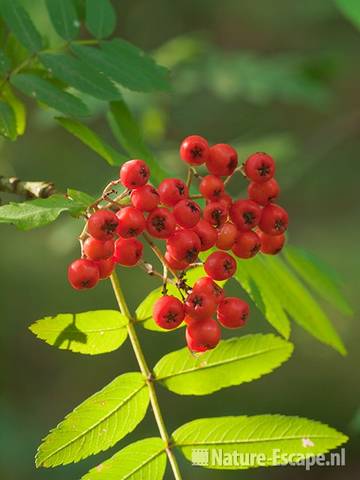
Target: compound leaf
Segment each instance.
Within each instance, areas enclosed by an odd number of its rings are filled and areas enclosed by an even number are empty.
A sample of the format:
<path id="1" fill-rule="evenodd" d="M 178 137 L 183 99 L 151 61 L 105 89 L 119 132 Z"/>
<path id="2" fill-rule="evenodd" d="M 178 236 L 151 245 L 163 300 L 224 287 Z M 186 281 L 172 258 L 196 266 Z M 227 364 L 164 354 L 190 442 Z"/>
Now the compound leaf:
<path id="1" fill-rule="evenodd" d="M 86 25 L 88 29 L 96 38 L 101 39 L 110 36 L 113 32 L 116 26 L 116 13 L 110 1 L 108 0 L 86 0 Z"/>

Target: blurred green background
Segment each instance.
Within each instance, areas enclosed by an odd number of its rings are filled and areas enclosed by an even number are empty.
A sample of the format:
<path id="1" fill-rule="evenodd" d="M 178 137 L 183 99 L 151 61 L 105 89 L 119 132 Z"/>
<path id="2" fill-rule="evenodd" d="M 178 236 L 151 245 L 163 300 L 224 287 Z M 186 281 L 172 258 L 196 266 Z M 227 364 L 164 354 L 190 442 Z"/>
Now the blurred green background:
<path id="1" fill-rule="evenodd" d="M 124 94 L 138 119 L 146 139 L 161 162 L 177 174 L 182 173 L 177 153 L 178 144 L 187 134 L 200 133 L 213 142 L 230 142 L 237 146 L 241 160 L 253 150 L 266 150 L 278 160 L 278 176 L 283 185 L 281 202 L 291 214 L 290 242 L 311 250 L 334 267 L 343 278 L 347 297 L 356 311 L 359 304 L 358 285 L 360 232 L 359 228 L 360 66 L 359 61 L 360 33 L 338 10 L 331 0 L 301 1 L 269 0 L 172 0 L 114 1 L 118 11 L 118 34 L 154 54 L 159 62 L 171 68 L 174 88 L 171 94 L 152 95 Z M 156 434 L 156 428 L 150 412 L 137 430 L 110 451 L 75 465 L 49 470 L 35 471 L 33 457 L 41 438 L 81 401 L 123 372 L 138 369 L 129 344 L 114 353 L 96 357 L 82 356 L 54 349 L 37 340 L 26 328 L 36 319 L 57 313 L 116 307 L 110 286 L 106 282 L 93 291 L 79 293 L 72 290 L 66 281 L 66 265 L 79 253 L 76 237 L 82 225 L 65 217 L 48 227 L 23 234 L 10 226 L 1 226 L 1 343 L 0 446 L 0 478 L 6 480 L 74 479 L 133 439 Z M 360 328 L 357 317 L 347 318 L 329 311 L 350 352 L 345 359 L 294 326 L 292 338 L 297 348 L 291 360 L 275 372 L 255 382 L 219 392 L 209 397 L 179 397 L 164 390 L 159 390 L 161 404 L 170 430 L 196 417 L 238 414 L 279 413 L 304 416 L 326 422 L 351 436 L 347 448 L 347 466 L 342 468 L 314 468 L 309 473 L 300 468 L 261 469 L 243 472 L 221 472 L 193 469 L 179 456 L 185 479 L 252 479 L 263 478 L 356 479 L 360 473 L 360 388 L 358 379 Z M 70 187 L 96 194 L 117 172 L 58 126 L 49 112 L 33 108 L 28 123 L 28 132 L 15 143 L 2 141 L 0 147 L 0 173 L 30 180 L 53 180 L 60 192 Z M 176 332 L 165 335 L 140 331 L 146 354 L 151 365 L 165 353 L 183 345 L 183 337 Z M 135 307 L 146 293 L 156 286 L 156 281 L 135 270 L 120 270 L 131 306 Z M 54 36 L 42 0 L 24 2 L 43 35 Z M 101 105 L 94 103 L 94 127 L 115 146 L 104 120 Z M 270 326 L 253 307 L 248 332 L 272 331 Z M 240 180 L 231 185 L 233 193 L 240 191 L 243 185 Z M 233 284 L 230 289 L 239 292 L 239 286 Z"/>

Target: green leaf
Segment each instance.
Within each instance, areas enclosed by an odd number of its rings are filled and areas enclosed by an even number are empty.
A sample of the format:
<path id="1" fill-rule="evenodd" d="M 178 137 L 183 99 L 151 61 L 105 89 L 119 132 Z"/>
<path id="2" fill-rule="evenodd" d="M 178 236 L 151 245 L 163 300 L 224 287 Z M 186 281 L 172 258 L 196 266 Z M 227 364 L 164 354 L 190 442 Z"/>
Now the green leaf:
<path id="1" fill-rule="evenodd" d="M 83 192 L 73 189 L 68 188 L 67 191 L 67 196 L 74 201 L 84 206 L 84 209 L 88 207 L 96 201 L 96 198 L 84 192 Z"/>
<path id="2" fill-rule="evenodd" d="M 8 72 L 11 67 L 11 61 L 3 50 L 0 50 L 0 75 L 4 75 L 7 71 Z"/>
<path id="3" fill-rule="evenodd" d="M 31 97 L 64 114 L 74 116 L 86 116 L 90 114 L 85 104 L 78 98 L 60 89 L 52 83 L 34 74 L 18 74 L 11 77 L 11 83 L 19 90 Z"/>
<path id="4" fill-rule="evenodd" d="M 13 33 L 22 45 L 27 48 L 31 52 L 36 52 L 42 48 L 42 41 L 41 36 L 36 29 L 29 16 L 18 0 L 1 0 L 0 5 L 0 12 L 8 27 Z"/>
<path id="5" fill-rule="evenodd" d="M 164 476 L 166 465 L 166 457 L 164 443 L 160 438 L 148 438 L 131 444 L 121 450 L 108 460 L 95 467 L 82 477 L 82 480 L 140 480 L 144 479 L 158 480 L 162 480 Z"/>
<path id="6" fill-rule="evenodd" d="M 257 379 L 263 375 L 270 373 L 289 358 L 293 350 L 293 344 L 271 334 L 266 335 L 256 334 L 222 341 L 215 349 L 197 358 L 191 355 L 187 347 L 164 356 L 157 364 L 154 369 L 156 379 L 173 392 L 186 395 L 205 395 L 230 386 L 237 385 Z"/>
<path id="7" fill-rule="evenodd" d="M 8 84 L 4 88 L 2 93 L 7 102 L 12 109 L 14 113 L 16 122 L 16 129 L 17 135 L 23 135 L 25 131 L 26 127 L 26 109 L 24 103 L 17 98 Z"/>
<path id="8" fill-rule="evenodd" d="M 56 220 L 62 212 L 67 212 L 74 216 L 78 216 L 85 211 L 84 205 L 67 198 L 64 195 L 56 194 L 48 198 L 44 199 L 37 199 L 21 203 L 11 203 L 0 207 L 0 223 L 8 223 L 13 224 L 18 228 L 22 230 L 28 230 L 46 225 Z"/>
<path id="9" fill-rule="evenodd" d="M 98 68 L 114 81 L 131 90 L 145 92 L 170 89 L 169 77 L 169 73 L 167 69 L 155 63 L 153 59 L 140 49 L 122 39 L 117 38 L 110 41 L 103 41 L 101 44 L 101 49 L 77 45 L 72 46 L 74 52 L 90 65 L 96 64 Z"/>
<path id="10" fill-rule="evenodd" d="M 80 24 L 75 6 L 73 0 L 46 0 L 46 4 L 49 15 L 52 23 L 56 31 L 63 39 L 67 40 L 71 40 L 75 39 L 78 35 L 80 27 Z"/>
<path id="11" fill-rule="evenodd" d="M 335 0 L 335 4 L 336 4 L 338 8 L 345 17 L 353 23 L 356 27 L 360 29 L 360 5 L 358 0 Z"/>
<path id="12" fill-rule="evenodd" d="M 15 140 L 17 136 L 16 121 L 15 113 L 9 104 L 4 102 L 0 100 L 0 134 L 3 136 L 12 140 Z"/>
<path id="13" fill-rule="evenodd" d="M 57 118 L 57 121 L 67 130 L 104 159 L 112 166 L 118 166 L 125 162 L 127 158 L 119 153 L 102 139 L 92 130 L 87 126 L 80 122 L 69 118 Z"/>
<path id="14" fill-rule="evenodd" d="M 107 310 L 99 310 L 73 314 L 61 314 L 50 317 L 46 317 L 37 321 L 29 327 L 30 331 L 36 335 L 39 339 L 43 340 L 48 344 L 63 350 L 68 350 L 79 353 L 92 355 L 101 354 L 113 351 L 120 347 L 127 337 L 127 333 L 126 326 L 128 322 L 127 318 L 117 311 Z"/>
<path id="15" fill-rule="evenodd" d="M 50 467 L 72 463 L 109 448 L 133 430 L 141 421 L 144 417 L 148 407 L 149 399 L 148 389 L 141 373 L 134 372 L 125 374 L 118 377 L 100 391 L 90 397 L 77 407 L 54 429 L 50 432 L 38 449 L 36 457 L 36 466 Z"/>
<path id="16" fill-rule="evenodd" d="M 119 142 L 132 158 L 137 158 L 145 160 L 150 168 L 152 178 L 158 182 L 159 182 L 170 175 L 163 170 L 159 163 L 145 145 L 138 126 L 130 111 L 124 101 L 119 101 L 110 103 L 110 111 L 108 117 L 111 127 L 115 136 Z"/>
<path id="17" fill-rule="evenodd" d="M 108 0 L 86 0 L 86 25 L 88 29 L 96 38 L 101 39 L 110 36 L 113 32 L 116 26 L 116 13 L 110 1 Z"/>
<path id="18" fill-rule="evenodd" d="M 285 257 L 291 266 L 309 286 L 323 298 L 346 315 L 352 315 L 353 312 L 347 301 L 341 291 L 341 286 L 338 278 L 336 278 L 336 274 L 323 262 L 311 253 L 297 247 L 289 246 L 284 250 Z"/>
<path id="19" fill-rule="evenodd" d="M 188 460 L 193 460 L 193 449 L 208 449 L 209 457 L 209 463 L 203 466 L 214 469 L 246 469 L 251 467 L 284 465 L 290 462 L 298 462 L 308 457 L 326 453 L 349 440 L 345 435 L 324 424 L 304 418 L 276 415 L 258 415 L 250 417 L 245 416 L 233 417 L 206 418 L 193 421 L 182 426 L 174 432 L 173 437 L 176 444 Z M 220 449 L 224 461 L 221 465 L 216 454 Z M 280 455 L 288 457 L 281 461 Z M 234 452 L 240 456 L 240 463 L 236 456 Z M 231 456 L 235 460 L 231 462 Z M 230 456 L 230 461 L 226 461 Z"/>
<path id="20" fill-rule="evenodd" d="M 42 53 L 40 56 L 41 61 L 54 76 L 82 92 L 99 99 L 107 101 L 116 100 L 121 98 L 121 94 L 112 82 L 106 76 L 101 73 L 101 68 L 94 64 L 90 65 L 70 55 L 57 53 L 57 54 Z"/>

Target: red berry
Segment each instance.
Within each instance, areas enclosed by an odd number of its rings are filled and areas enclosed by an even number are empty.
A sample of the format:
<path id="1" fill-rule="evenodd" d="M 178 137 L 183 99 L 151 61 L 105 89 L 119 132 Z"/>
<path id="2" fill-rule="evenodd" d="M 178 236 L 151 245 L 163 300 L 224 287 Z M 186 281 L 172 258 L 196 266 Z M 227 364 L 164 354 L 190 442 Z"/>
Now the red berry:
<path id="1" fill-rule="evenodd" d="M 237 257 L 245 259 L 250 258 L 256 255 L 260 249 L 261 243 L 259 236 L 255 232 L 251 231 L 247 231 L 245 232 L 239 232 L 239 233 L 233 246 L 232 249 L 233 252 Z"/>
<path id="2" fill-rule="evenodd" d="M 258 225 L 261 215 L 261 207 L 255 202 L 251 200 L 246 200 L 240 199 L 234 202 L 230 211 L 230 216 L 232 220 L 236 225 L 240 231 L 246 231 L 251 229 Z"/>
<path id="3" fill-rule="evenodd" d="M 95 262 L 91 260 L 85 259 L 78 259 L 72 262 L 68 268 L 68 278 L 69 282 L 73 288 L 78 290 L 91 288 L 95 286 L 99 280 L 99 270 Z"/>
<path id="4" fill-rule="evenodd" d="M 118 220 L 116 216 L 112 211 L 108 210 L 101 209 L 92 214 L 88 220 L 87 226 L 87 230 L 90 235 L 95 238 L 99 240 L 108 240 L 112 238 L 118 225 Z"/>
<path id="5" fill-rule="evenodd" d="M 185 314 L 197 320 L 201 320 L 209 317 L 215 312 L 216 308 L 216 303 L 212 295 L 198 290 L 193 290 L 187 297 L 185 301 Z"/>
<path id="6" fill-rule="evenodd" d="M 119 223 L 116 231 L 118 235 L 124 238 L 128 238 L 137 236 L 141 234 L 144 230 L 146 226 L 146 222 L 144 216 L 141 211 L 137 210 L 135 207 L 129 206 L 123 208 L 116 213 Z"/>
<path id="7" fill-rule="evenodd" d="M 159 195 L 162 203 L 168 206 L 173 206 L 181 200 L 188 198 L 188 188 L 184 182 L 181 179 L 171 178 L 170 179 L 166 179 L 161 182 L 158 188 Z"/>
<path id="8" fill-rule="evenodd" d="M 204 219 L 214 226 L 219 227 L 225 223 L 228 217 L 228 209 L 226 203 L 221 201 L 216 202 L 209 202 L 206 206 L 204 210 Z"/>
<path id="9" fill-rule="evenodd" d="M 225 280 L 233 276 L 236 271 L 236 262 L 234 258 L 225 252 L 221 251 L 216 251 L 209 255 L 204 265 L 204 269 L 208 276 L 215 280 Z"/>
<path id="10" fill-rule="evenodd" d="M 234 224 L 230 222 L 226 222 L 219 228 L 218 235 L 218 239 L 216 243 L 216 245 L 219 249 L 224 250 L 230 250 L 233 245 L 235 241 L 238 234 L 238 232 L 237 228 Z"/>
<path id="11" fill-rule="evenodd" d="M 224 184 L 222 180 L 218 176 L 212 175 L 207 175 L 201 180 L 199 188 L 200 192 L 205 199 L 213 201 L 217 201 L 221 198 L 224 193 Z"/>
<path id="12" fill-rule="evenodd" d="M 154 237 L 159 238 L 165 239 L 171 236 L 175 230 L 176 225 L 176 221 L 174 215 L 170 211 L 165 208 L 157 208 L 149 214 L 147 219 L 146 226 L 148 233 Z"/>
<path id="13" fill-rule="evenodd" d="M 143 250 L 143 245 L 138 239 L 134 237 L 125 239 L 120 237 L 115 243 L 115 249 L 114 258 L 115 262 L 121 265 L 126 266 L 132 266 L 136 265 L 142 256 Z"/>
<path id="14" fill-rule="evenodd" d="M 265 254 L 275 255 L 281 251 L 285 243 L 286 239 L 284 234 L 276 235 L 277 236 L 272 235 L 268 235 L 260 231 L 258 231 L 261 243 L 261 252 Z"/>
<path id="15" fill-rule="evenodd" d="M 186 329 L 186 339 L 188 347 L 191 351 L 202 352 L 215 348 L 219 342 L 221 337 L 221 330 L 217 322 L 211 318 L 206 319 L 201 321 L 194 321 L 189 324 Z"/>
<path id="16" fill-rule="evenodd" d="M 198 204 L 193 201 L 188 199 L 185 199 L 180 201 L 174 206 L 173 213 L 178 224 L 182 227 L 187 228 L 191 228 L 195 226 L 199 222 L 201 215 L 201 210 Z"/>
<path id="17" fill-rule="evenodd" d="M 200 251 L 201 245 L 200 240 L 198 236 L 194 231 L 190 230 L 177 230 L 167 241 L 167 249 L 169 254 L 174 258 L 179 261 L 185 261 L 189 263 L 194 262 L 197 258 Z"/>
<path id="18" fill-rule="evenodd" d="M 113 239 L 101 241 L 93 237 L 88 237 L 84 242 L 83 246 L 84 254 L 91 260 L 101 260 L 106 259 L 112 256 L 114 251 L 114 241 Z"/>
<path id="19" fill-rule="evenodd" d="M 238 164 L 238 158 L 236 150 L 228 144 L 217 144 L 210 147 L 209 152 L 209 157 L 206 163 L 206 165 L 210 173 L 220 176 L 228 176 L 232 174 L 236 168 Z"/>
<path id="20" fill-rule="evenodd" d="M 221 325 L 225 326 L 224 327 L 232 329 L 244 326 L 249 315 L 249 305 L 244 301 L 236 297 L 226 297 L 219 305 L 217 311 L 217 318 Z"/>
<path id="21" fill-rule="evenodd" d="M 114 269 L 115 263 L 113 257 L 112 257 L 105 260 L 100 260 L 96 262 L 95 262 L 99 270 L 100 279 L 104 279 L 109 277 L 112 273 Z"/>
<path id="22" fill-rule="evenodd" d="M 137 188 L 131 192 L 131 199 L 132 205 L 136 208 L 141 211 L 148 212 L 153 211 L 157 207 L 160 202 L 160 197 L 158 192 L 153 186 L 149 185 L 144 185 L 138 188 Z"/>
<path id="23" fill-rule="evenodd" d="M 197 224 L 193 229 L 193 230 L 198 236 L 200 240 L 201 244 L 200 251 L 206 251 L 215 245 L 218 235 L 216 229 L 205 220 L 201 219 Z"/>
<path id="24" fill-rule="evenodd" d="M 263 208 L 261 218 L 259 224 L 260 229 L 265 233 L 269 235 L 279 235 L 285 232 L 288 226 L 288 214 L 283 208 L 276 204 L 270 204 Z"/>
<path id="25" fill-rule="evenodd" d="M 165 259 L 169 267 L 175 270 L 185 270 L 189 265 L 190 264 L 186 261 L 185 260 L 181 261 L 177 260 L 170 255 L 168 251 L 166 251 L 165 254 Z"/>
<path id="26" fill-rule="evenodd" d="M 158 326 L 164 329 L 170 330 L 176 328 L 183 322 L 185 314 L 184 310 L 184 306 L 181 301 L 177 298 L 173 296 L 168 296 L 166 295 L 156 301 L 154 305 L 153 311 L 153 315 L 154 319 Z"/>
<path id="27" fill-rule="evenodd" d="M 224 202 L 226 205 L 229 211 L 230 211 L 231 207 L 233 203 L 232 197 L 227 193 L 225 192 L 221 197 L 219 200 L 220 202 Z"/>
<path id="28" fill-rule="evenodd" d="M 146 163 L 142 160 L 130 160 L 123 164 L 120 170 L 120 179 L 122 183 L 125 187 L 129 189 L 133 189 L 145 185 L 149 179 L 150 175 L 150 170 Z"/>
<path id="29" fill-rule="evenodd" d="M 255 182 L 259 183 L 263 183 L 269 180 L 274 176 L 275 170 L 275 163 L 271 156 L 262 152 L 258 152 L 251 155 L 246 161 L 244 165 L 244 170 L 247 177 Z"/>
<path id="30" fill-rule="evenodd" d="M 267 205 L 269 203 L 278 197 L 280 190 L 278 183 L 273 177 L 271 179 L 263 183 L 251 182 L 248 187 L 248 194 L 250 199 L 254 201 L 263 206 Z"/>
<path id="31" fill-rule="evenodd" d="M 205 138 L 198 135 L 192 135 L 185 138 L 182 143 L 180 147 L 180 156 L 183 161 L 191 165 L 200 165 L 207 161 L 209 153 L 209 147 L 208 143 Z"/>
<path id="32" fill-rule="evenodd" d="M 220 303 L 220 302 L 224 297 L 224 290 L 209 277 L 202 277 L 196 281 L 193 287 L 193 291 L 201 292 L 212 296 L 216 304 Z"/>

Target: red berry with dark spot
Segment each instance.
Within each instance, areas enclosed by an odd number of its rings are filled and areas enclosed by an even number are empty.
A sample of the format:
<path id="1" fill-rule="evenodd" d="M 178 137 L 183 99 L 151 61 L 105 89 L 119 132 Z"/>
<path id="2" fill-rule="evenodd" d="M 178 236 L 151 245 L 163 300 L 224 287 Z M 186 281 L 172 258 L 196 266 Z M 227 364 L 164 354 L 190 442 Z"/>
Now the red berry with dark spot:
<path id="1" fill-rule="evenodd" d="M 115 247 L 114 258 L 115 262 L 121 265 L 126 266 L 135 266 L 142 257 L 143 249 L 143 245 L 137 238 L 133 237 L 131 238 L 119 238 L 115 243 Z"/>
<path id="2" fill-rule="evenodd" d="M 228 214 L 229 214 L 227 206 L 225 202 L 219 201 L 217 202 L 209 202 L 206 206 L 204 210 L 204 219 L 214 226 L 219 227 L 225 223 L 228 218 Z"/>
<path id="3" fill-rule="evenodd" d="M 173 214 L 176 220 L 178 225 L 185 228 L 191 228 L 195 226 L 199 221 L 201 217 L 201 210 L 198 204 L 193 201 L 188 199 L 184 199 L 179 201 L 173 208 Z"/>
<path id="4" fill-rule="evenodd" d="M 223 251 L 216 251 L 209 255 L 209 256 L 205 262 L 204 267 L 205 271 L 212 279 L 220 281 L 221 280 L 225 280 L 233 276 L 237 268 L 235 259 L 230 255 Z"/>
<path id="5" fill-rule="evenodd" d="M 200 352 L 204 352 L 217 346 L 220 340 L 221 336 L 221 331 L 220 327 L 216 321 L 211 318 L 208 318 L 203 320 L 190 322 L 186 329 L 186 339 L 188 347 L 191 351 Z"/>
<path id="6" fill-rule="evenodd" d="M 112 257 L 105 260 L 100 260 L 95 262 L 99 270 L 99 273 L 100 279 L 104 279 L 109 277 L 112 273 L 114 269 L 115 265 L 115 263 L 113 257 Z"/>
<path id="7" fill-rule="evenodd" d="M 153 211 L 157 207 L 160 202 L 160 196 L 157 190 L 153 186 L 149 185 L 144 185 L 141 187 L 137 188 L 131 192 L 131 199 L 132 205 L 140 211 L 149 212 Z"/>
<path id="8" fill-rule="evenodd" d="M 88 289 L 94 287 L 98 283 L 99 279 L 99 270 L 95 262 L 91 260 L 87 259 L 78 259 L 72 262 L 68 268 L 68 278 L 69 282 L 73 288 L 79 290 L 84 289 Z"/>
<path id="9" fill-rule="evenodd" d="M 217 311 L 217 318 L 221 325 L 225 327 L 230 329 L 237 328 L 244 326 L 248 318 L 249 314 L 249 305 L 244 301 L 236 297 L 226 297 L 219 305 Z"/>
<path id="10" fill-rule="evenodd" d="M 263 208 L 259 225 L 260 229 L 265 233 L 269 235 L 278 235 L 283 234 L 287 230 L 288 224 L 288 216 L 287 212 L 283 208 L 276 204 L 270 204 Z"/>
<path id="11" fill-rule="evenodd" d="M 224 297 L 224 290 L 209 277 L 202 277 L 196 281 L 193 287 L 193 291 L 201 292 L 212 296 L 216 304 L 220 303 Z"/>
<path id="12" fill-rule="evenodd" d="M 210 223 L 205 220 L 201 219 L 197 224 L 193 229 L 193 230 L 198 236 L 200 240 L 201 244 L 200 251 L 206 251 L 215 245 L 218 236 L 217 231 Z"/>
<path id="13" fill-rule="evenodd" d="M 238 230 L 236 226 L 232 223 L 230 222 L 226 222 L 219 228 L 218 233 L 218 238 L 216 244 L 217 247 L 222 250 L 230 250 L 234 243 L 238 234 Z"/>
<path id="14" fill-rule="evenodd" d="M 177 327 L 183 322 L 185 314 L 184 310 L 184 306 L 180 300 L 174 296 L 170 296 L 166 295 L 156 301 L 154 305 L 153 311 L 153 315 L 154 319 L 158 326 L 164 329 L 169 330 L 173 329 Z"/>
<path id="15" fill-rule="evenodd" d="M 210 147 L 209 152 L 209 157 L 206 163 L 207 168 L 211 174 L 221 176 L 228 176 L 232 174 L 236 168 L 238 164 L 238 156 L 236 150 L 228 144 L 217 144 Z"/>
<path id="16" fill-rule="evenodd" d="M 271 156 L 262 152 L 258 152 L 251 155 L 246 161 L 244 165 L 244 170 L 247 177 L 253 181 L 259 183 L 263 183 L 269 180 L 274 176 L 275 170 L 275 163 Z"/>
<path id="17" fill-rule="evenodd" d="M 93 237 L 88 237 L 84 242 L 83 246 L 83 250 L 85 255 L 88 259 L 96 261 L 106 259 L 112 256 L 114 252 L 114 239 L 106 240 L 99 240 Z"/>
<path id="18" fill-rule="evenodd" d="M 224 184 L 222 180 L 218 176 L 212 175 L 207 175 L 201 180 L 199 188 L 200 192 L 205 199 L 212 201 L 217 201 L 221 198 L 224 193 Z"/>
<path id="19" fill-rule="evenodd" d="M 207 161 L 209 153 L 209 147 L 208 143 L 206 139 L 198 135 L 192 135 L 185 138 L 182 143 L 180 147 L 180 156 L 183 161 L 191 165 L 200 165 Z"/>
<path id="20" fill-rule="evenodd" d="M 285 244 L 286 239 L 284 234 L 276 235 L 277 236 L 272 235 L 268 235 L 260 231 L 258 231 L 261 243 L 261 252 L 265 254 L 274 255 L 278 254 L 282 249 Z"/>
<path id="21" fill-rule="evenodd" d="M 264 206 L 276 199 L 279 196 L 280 190 L 278 182 L 273 178 L 263 183 L 251 182 L 248 187 L 248 194 L 250 199 L 258 203 L 263 206 Z"/>
<path id="22" fill-rule="evenodd" d="M 176 225 L 176 221 L 173 213 L 165 208 L 157 208 L 150 213 L 148 217 L 146 222 L 146 226 L 148 233 L 154 237 L 159 238 L 165 239 L 170 237 L 174 233 Z"/>
<path id="23" fill-rule="evenodd" d="M 144 231 L 146 226 L 146 222 L 143 213 L 139 210 L 132 206 L 128 206 L 123 208 L 116 213 L 119 223 L 116 231 L 118 235 L 124 238 L 128 238 L 138 236 Z"/>
<path id="24" fill-rule="evenodd" d="M 115 232 L 118 225 L 118 221 L 117 216 L 113 212 L 109 210 L 101 209 L 93 213 L 88 220 L 87 227 L 87 232 L 93 237 L 99 240 L 107 240 L 112 238 Z"/>
<path id="25" fill-rule="evenodd" d="M 233 221 L 240 231 L 245 231 L 250 230 L 257 226 L 260 220 L 261 216 L 261 208 L 255 201 L 249 200 L 240 199 L 233 203 L 230 212 L 230 216 L 232 221 Z"/>
<path id="26" fill-rule="evenodd" d="M 125 187 L 129 189 L 133 189 L 145 185 L 148 181 L 150 176 L 150 172 L 149 168 L 146 163 L 142 160 L 135 159 L 125 162 L 122 166 L 120 170 L 120 179 L 122 183 Z"/>
<path id="27" fill-rule="evenodd" d="M 166 245 L 168 253 L 174 258 L 179 261 L 185 261 L 189 263 L 193 263 L 197 258 L 200 251 L 201 245 L 200 240 L 198 236 L 194 231 L 190 230 L 177 230 L 167 241 L 167 245 Z"/>
<path id="28" fill-rule="evenodd" d="M 177 260 L 170 255 L 168 251 L 166 251 L 165 254 L 165 259 L 169 267 L 175 270 L 185 270 L 189 265 L 189 263 L 187 261 L 183 260 L 181 261 Z"/>
<path id="29" fill-rule="evenodd" d="M 188 198 L 188 188 L 184 182 L 181 179 L 171 178 L 170 179 L 166 179 L 161 182 L 158 188 L 159 195 L 162 203 L 168 206 L 173 206 L 181 200 Z"/>
<path id="30" fill-rule="evenodd" d="M 233 253 L 238 257 L 245 259 L 250 258 L 256 255 L 260 249 L 261 245 L 261 241 L 259 237 L 256 232 L 250 231 L 244 232 L 239 232 L 235 242 L 232 248 Z"/>
<path id="31" fill-rule="evenodd" d="M 216 308 L 216 303 L 212 295 L 195 289 L 188 296 L 185 301 L 185 314 L 197 320 L 201 320 L 211 316 L 215 312 Z"/>

